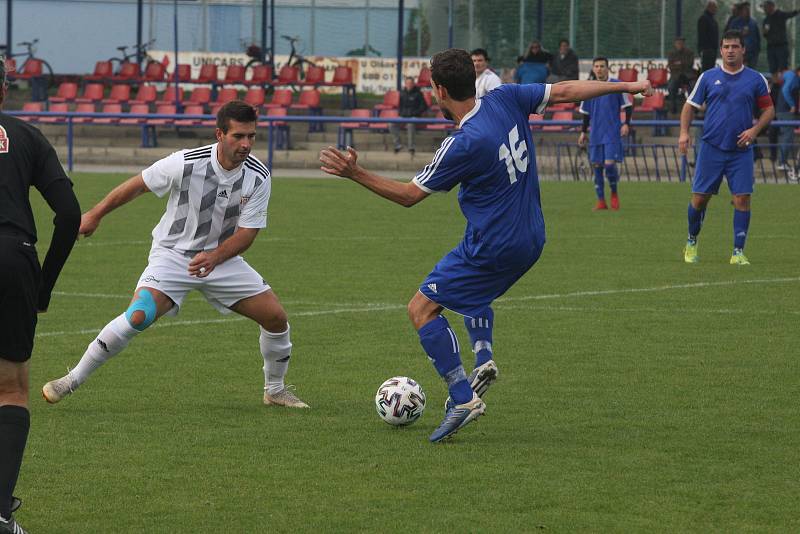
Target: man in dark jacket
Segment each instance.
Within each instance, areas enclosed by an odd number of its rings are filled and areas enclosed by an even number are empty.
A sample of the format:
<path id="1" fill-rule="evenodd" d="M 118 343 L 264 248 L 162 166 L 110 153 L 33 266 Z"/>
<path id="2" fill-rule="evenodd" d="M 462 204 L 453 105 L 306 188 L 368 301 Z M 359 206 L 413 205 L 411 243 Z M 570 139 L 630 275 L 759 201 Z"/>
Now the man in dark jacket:
<path id="1" fill-rule="evenodd" d="M 668 54 L 668 66 L 670 76 L 668 86 L 668 92 L 671 104 L 671 111 L 673 114 L 677 113 L 677 101 L 679 89 L 683 86 L 690 86 L 696 77 L 694 66 L 695 57 L 693 52 L 685 46 L 685 39 L 679 36 L 674 39 L 674 47 Z"/>
<path id="2" fill-rule="evenodd" d="M 769 72 L 774 74 L 787 69 L 788 65 L 789 54 L 788 41 L 786 29 L 786 21 L 800 13 L 800 10 L 795 10 L 788 12 L 784 12 L 777 8 L 775 2 L 769 0 L 762 3 L 766 16 L 763 21 L 763 34 L 767 43 L 767 55 L 769 66 Z"/>
<path id="3" fill-rule="evenodd" d="M 570 48 L 569 41 L 563 38 L 559 43 L 559 51 L 552 59 L 550 63 L 550 68 L 551 72 L 547 79 L 547 83 L 554 83 L 566 80 L 577 80 L 579 75 L 579 60 L 574 50 Z"/>
<path id="4" fill-rule="evenodd" d="M 400 91 L 399 114 L 402 117 L 419 117 L 426 111 L 427 105 L 420 89 L 416 86 L 414 77 L 405 77 L 404 88 Z M 390 128 L 394 141 L 394 152 L 397 153 L 403 148 L 400 139 L 400 125 L 397 123 L 391 123 Z M 413 156 L 415 150 L 415 136 L 416 124 L 406 124 L 408 149 Z"/>
<path id="5" fill-rule="evenodd" d="M 705 71 L 714 67 L 716 63 L 717 53 L 719 46 L 719 29 L 715 17 L 718 7 L 716 0 L 709 0 L 706 5 L 706 9 L 698 20 L 697 26 L 698 44 L 697 48 L 701 61 L 701 71 Z"/>

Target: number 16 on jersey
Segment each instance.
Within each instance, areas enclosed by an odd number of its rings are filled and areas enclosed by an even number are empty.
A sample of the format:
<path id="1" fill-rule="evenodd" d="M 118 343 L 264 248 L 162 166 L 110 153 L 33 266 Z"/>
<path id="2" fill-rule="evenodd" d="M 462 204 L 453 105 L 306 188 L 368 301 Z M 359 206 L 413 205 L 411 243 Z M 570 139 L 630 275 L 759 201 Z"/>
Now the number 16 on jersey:
<path id="1" fill-rule="evenodd" d="M 502 143 L 499 148 L 499 160 L 505 160 L 511 185 L 517 181 L 516 170 L 522 173 L 526 173 L 528 166 L 527 145 L 524 139 L 520 141 L 517 124 L 508 132 L 508 144 Z"/>

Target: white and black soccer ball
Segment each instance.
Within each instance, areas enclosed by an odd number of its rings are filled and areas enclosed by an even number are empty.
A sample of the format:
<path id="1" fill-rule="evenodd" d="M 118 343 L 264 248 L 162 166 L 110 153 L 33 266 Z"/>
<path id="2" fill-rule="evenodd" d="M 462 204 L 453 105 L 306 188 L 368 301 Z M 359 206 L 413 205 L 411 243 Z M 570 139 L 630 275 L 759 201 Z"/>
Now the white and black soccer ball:
<path id="1" fill-rule="evenodd" d="M 381 418 L 387 423 L 394 426 L 401 426 L 408 425 L 419 419 L 425 409 L 426 396 L 420 384 L 408 377 L 394 377 L 387 380 L 379 387 L 375 397 L 376 410 Z"/>

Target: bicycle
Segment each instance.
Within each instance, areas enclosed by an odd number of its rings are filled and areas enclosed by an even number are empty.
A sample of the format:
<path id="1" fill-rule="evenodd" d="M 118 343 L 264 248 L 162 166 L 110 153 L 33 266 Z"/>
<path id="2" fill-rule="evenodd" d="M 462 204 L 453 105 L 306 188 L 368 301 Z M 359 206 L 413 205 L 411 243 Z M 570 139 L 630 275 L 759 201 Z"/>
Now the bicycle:
<path id="1" fill-rule="evenodd" d="M 17 43 L 17 47 L 25 47 L 27 51 L 6 55 L 7 45 L 0 46 L 3 53 L 2 55 L 4 59 L 25 57 L 21 64 L 18 61 L 15 68 L 16 72 L 25 72 L 27 67 L 32 60 L 41 62 L 42 68 L 42 74 L 41 78 L 30 78 L 32 94 L 32 101 L 46 100 L 47 90 L 55 85 L 55 81 L 53 69 L 47 61 L 35 55 L 36 49 L 36 45 L 40 40 L 37 38 L 30 42 L 26 41 Z M 36 82 L 40 79 L 44 79 L 44 85 Z M 8 78 L 12 81 L 16 78 L 13 74 Z"/>
<path id="2" fill-rule="evenodd" d="M 120 46 L 116 49 L 120 51 L 121 57 L 113 57 L 108 60 L 112 65 L 112 71 L 118 75 L 124 64 L 137 63 L 141 57 L 140 67 L 140 71 L 144 72 L 149 64 L 157 61 L 148 55 L 148 49 L 155 43 L 154 39 L 140 45 Z M 129 54 L 128 51 L 129 48 L 133 50 Z M 116 68 L 113 66 L 116 62 Z"/>
<path id="3" fill-rule="evenodd" d="M 317 65 L 297 51 L 295 44 L 300 40 L 299 36 L 295 36 L 281 35 L 282 38 L 290 43 L 290 53 L 286 65 L 294 67 L 298 67 L 301 78 L 303 77 L 305 71 L 308 66 L 315 66 Z"/>

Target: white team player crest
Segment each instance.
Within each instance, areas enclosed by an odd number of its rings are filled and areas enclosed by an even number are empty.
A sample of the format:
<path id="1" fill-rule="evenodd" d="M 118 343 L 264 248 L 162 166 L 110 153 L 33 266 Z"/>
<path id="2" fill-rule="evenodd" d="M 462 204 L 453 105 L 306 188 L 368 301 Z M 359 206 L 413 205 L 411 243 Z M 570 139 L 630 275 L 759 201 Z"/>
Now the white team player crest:
<path id="1" fill-rule="evenodd" d="M 433 292 L 438 294 L 437 287 L 438 286 L 434 283 L 430 283 L 427 287 Z"/>
<path id="2" fill-rule="evenodd" d="M 0 125 L 0 153 L 8 153 L 9 151 L 10 140 L 7 136 L 6 130 Z"/>

